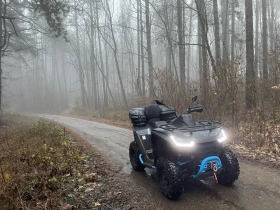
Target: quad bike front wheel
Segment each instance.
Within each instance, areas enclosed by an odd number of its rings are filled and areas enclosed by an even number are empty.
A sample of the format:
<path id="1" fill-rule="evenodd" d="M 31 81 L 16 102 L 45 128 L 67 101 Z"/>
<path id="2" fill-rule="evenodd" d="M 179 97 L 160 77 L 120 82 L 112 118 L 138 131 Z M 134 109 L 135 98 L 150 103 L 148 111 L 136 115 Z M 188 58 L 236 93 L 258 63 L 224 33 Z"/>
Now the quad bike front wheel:
<path id="1" fill-rule="evenodd" d="M 161 193 L 162 191 L 163 195 L 169 199 L 178 199 L 181 194 L 183 193 L 184 189 L 184 180 L 181 169 L 180 169 L 176 163 L 171 160 L 162 157 L 157 160 L 156 168 L 157 172 L 157 178 L 160 185 Z"/>
<path id="2" fill-rule="evenodd" d="M 138 147 L 135 141 L 134 141 L 130 143 L 129 150 L 129 154 L 130 160 L 132 167 L 135 171 L 144 171 L 144 167 L 145 168 L 142 164 L 139 159 L 139 155 L 141 154 L 139 151 Z"/>
<path id="3" fill-rule="evenodd" d="M 223 185 L 227 185 L 227 186 L 231 185 L 238 179 L 240 172 L 239 164 L 237 159 L 235 155 L 230 149 L 226 148 L 224 148 L 221 152 L 219 156 L 222 162 L 223 167 L 223 171 L 219 174 L 217 176 L 219 183 Z"/>

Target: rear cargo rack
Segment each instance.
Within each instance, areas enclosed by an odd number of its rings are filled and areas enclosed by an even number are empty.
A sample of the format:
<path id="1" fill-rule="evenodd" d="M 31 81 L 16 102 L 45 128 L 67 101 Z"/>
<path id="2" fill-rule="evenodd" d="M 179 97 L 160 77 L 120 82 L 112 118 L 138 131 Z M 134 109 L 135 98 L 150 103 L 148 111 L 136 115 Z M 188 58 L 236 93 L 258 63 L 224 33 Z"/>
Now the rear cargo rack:
<path id="1" fill-rule="evenodd" d="M 167 124 L 159 127 L 165 130 L 172 131 L 176 130 L 177 131 L 198 132 L 197 131 L 211 130 L 210 131 L 214 129 L 219 128 L 222 126 L 220 122 L 216 121 L 200 121 L 194 126 L 189 126 L 185 124 L 181 123 L 183 124 L 180 126 L 177 125 L 175 126 L 171 124 Z"/>

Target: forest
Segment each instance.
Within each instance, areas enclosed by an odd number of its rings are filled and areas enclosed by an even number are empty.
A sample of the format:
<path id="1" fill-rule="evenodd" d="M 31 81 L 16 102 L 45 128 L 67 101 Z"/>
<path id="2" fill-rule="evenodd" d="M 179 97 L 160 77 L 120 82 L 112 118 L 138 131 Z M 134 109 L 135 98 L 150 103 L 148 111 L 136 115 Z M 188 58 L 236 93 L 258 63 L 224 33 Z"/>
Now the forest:
<path id="1" fill-rule="evenodd" d="M 198 209 L 279 209 L 280 178 L 279 174 L 280 162 L 280 0 L 0 0 L 0 209 Z M 169 199 L 176 199 L 182 194 L 179 201 L 163 201 L 162 193 Z M 217 184 L 228 185 L 236 182 L 231 188 L 213 187 Z M 202 181 L 200 175 L 206 175 L 214 178 Z M 160 118 L 170 111 L 172 119 Z M 167 106 L 163 107 L 162 99 Z"/>
<path id="2" fill-rule="evenodd" d="M 133 106 L 149 104 L 155 99 L 163 99 L 169 105 L 175 107 L 179 111 L 185 110 L 192 95 L 198 95 L 205 108 L 205 115 L 219 120 L 229 119 L 236 125 L 245 118 L 260 122 L 260 130 L 264 129 L 266 119 L 276 121 L 276 114 L 279 109 L 280 37 L 279 2 L 272 0 L 227 0 L 223 1 L 213 0 L 142 0 L 55 0 L 51 1 L 39 0 L 1 0 L 1 57 L 0 102 L 1 112 L 59 113 L 66 109 L 85 108 L 93 110 L 107 109 L 127 110 Z"/>

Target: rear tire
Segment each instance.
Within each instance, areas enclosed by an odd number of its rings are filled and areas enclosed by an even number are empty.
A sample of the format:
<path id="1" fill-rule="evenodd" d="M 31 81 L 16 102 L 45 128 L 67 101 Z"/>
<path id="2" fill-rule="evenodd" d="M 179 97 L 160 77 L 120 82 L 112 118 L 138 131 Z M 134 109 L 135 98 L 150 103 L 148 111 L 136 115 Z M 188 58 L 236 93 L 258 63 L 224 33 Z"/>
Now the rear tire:
<path id="1" fill-rule="evenodd" d="M 240 170 L 238 160 L 235 155 L 230 149 L 226 148 L 224 148 L 221 152 L 219 156 L 222 162 L 223 171 L 219 174 L 217 176 L 219 183 L 223 185 L 229 186 L 233 184 L 238 178 L 240 173 Z"/>
<path id="2" fill-rule="evenodd" d="M 135 141 L 134 141 L 130 143 L 129 152 L 130 161 L 133 169 L 136 171 L 144 171 L 144 167 L 145 168 L 142 164 L 139 159 L 139 155 L 141 154 L 139 151 L 138 147 Z"/>
<path id="3" fill-rule="evenodd" d="M 164 196 L 171 200 L 178 199 L 183 192 L 184 190 L 184 179 L 183 174 L 181 170 L 176 163 L 170 160 L 163 157 L 162 157 L 157 160 L 156 170 L 157 168 L 157 178 L 160 185 L 161 192 L 162 192 Z"/>

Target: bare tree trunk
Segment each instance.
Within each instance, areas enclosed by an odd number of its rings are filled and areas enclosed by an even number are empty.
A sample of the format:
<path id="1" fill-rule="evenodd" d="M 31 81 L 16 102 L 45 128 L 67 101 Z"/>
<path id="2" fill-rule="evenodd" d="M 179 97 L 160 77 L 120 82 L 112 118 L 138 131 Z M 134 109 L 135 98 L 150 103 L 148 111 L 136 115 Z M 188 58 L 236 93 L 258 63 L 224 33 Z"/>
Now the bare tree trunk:
<path id="1" fill-rule="evenodd" d="M 135 83 L 134 70 L 134 57 L 132 52 L 134 52 L 133 47 L 133 41 L 129 35 L 128 30 L 127 28 L 123 27 L 124 41 L 128 52 L 128 68 L 130 73 L 131 81 L 131 90 L 133 94 L 135 89 L 137 93 L 138 90 L 137 89 L 137 79 Z M 129 85 L 128 86 L 129 82 L 128 78 L 130 77 L 127 77 L 127 88 Z M 124 55 L 123 53 L 122 55 Z M 123 59 L 123 56 L 122 57 Z"/>
<path id="2" fill-rule="evenodd" d="M 49 86 L 47 79 L 46 71 L 47 67 L 47 63 L 45 62 L 46 58 L 46 56 L 42 50 L 42 58 L 43 74 L 43 79 L 45 87 L 44 86 L 45 94 L 45 100 L 50 102 L 48 103 L 46 103 L 46 111 L 51 111 L 53 108 L 53 104 L 51 103 L 52 101 L 52 99 Z M 43 40 L 41 35 L 41 48 L 44 49 Z M 46 42 L 45 43 L 46 45 Z"/>
<path id="3" fill-rule="evenodd" d="M 95 55 L 94 48 L 94 31 L 93 14 L 93 3 L 94 2 L 90 1 L 90 10 L 91 22 L 90 26 L 91 46 L 91 65 L 91 71 L 92 85 L 92 89 L 94 104 L 94 108 L 97 109 L 98 107 L 97 87 L 97 76 L 94 59 L 94 53 Z"/>
<path id="4" fill-rule="evenodd" d="M 206 101 L 208 96 L 209 88 L 209 68 L 208 64 L 207 47 L 208 43 L 207 32 L 207 19 L 205 11 L 205 4 L 204 0 L 196 0 L 196 4 L 199 18 L 200 23 L 200 27 L 202 36 L 202 65 L 203 63 L 202 70 L 202 78 L 201 82 L 202 92 L 202 99 L 205 104 Z"/>
<path id="5" fill-rule="evenodd" d="M 232 70 L 234 70 L 235 58 L 235 2 L 237 1 L 233 0 L 231 2 L 231 16 L 232 14 L 231 19 L 231 66 Z"/>
<path id="6" fill-rule="evenodd" d="M 190 95 L 191 92 L 190 75 L 190 65 L 191 49 L 191 45 L 188 46 L 187 63 L 187 90 Z M 192 44 L 191 43 L 191 39 L 193 31 L 192 32 L 193 26 L 193 10 L 191 10 L 190 13 L 189 31 L 190 34 L 189 35 L 188 43 Z M 191 5 L 192 8 L 193 6 L 193 0 L 192 0 Z"/>
<path id="7" fill-rule="evenodd" d="M 148 57 L 149 75 L 149 95 L 152 99 L 153 98 L 155 94 L 154 93 L 153 71 L 153 60 L 152 56 L 151 39 L 151 28 L 150 17 L 149 0 L 145 0 L 145 4 L 146 12 L 145 10 L 146 18 L 146 29 L 147 47 Z"/>
<path id="8" fill-rule="evenodd" d="M 270 10 L 269 21 L 269 32 L 270 48 L 270 55 L 271 53 L 274 57 L 274 29 L 273 30 L 274 24 L 274 0 L 270 0 L 269 3 L 270 7 L 269 12 Z M 273 74 L 275 66 L 273 62 L 268 62 L 270 63 L 269 68 L 270 66 L 269 71 L 269 78 L 272 78 L 273 76 Z"/>
<path id="9" fill-rule="evenodd" d="M 57 79 L 58 88 L 59 92 L 59 99 L 60 103 L 58 103 L 59 107 L 60 110 L 58 111 L 63 111 L 60 109 L 62 109 L 64 98 L 61 84 L 60 77 L 57 64 L 57 54 L 56 50 L 55 41 L 52 41 L 52 46 L 53 44 L 52 49 L 53 47 L 52 51 L 52 55 L 53 71 L 55 72 Z"/>
<path id="10" fill-rule="evenodd" d="M 86 85 L 86 93 L 87 105 L 90 106 L 90 102 L 92 101 L 91 96 L 92 87 L 91 86 L 90 69 L 88 63 L 87 46 L 86 33 L 83 34 L 82 45 L 83 43 L 82 49 L 84 53 L 83 58 L 84 70 Z M 85 22 L 85 27 L 87 27 L 86 20 Z"/>
<path id="11" fill-rule="evenodd" d="M 217 75 L 215 75 L 215 79 L 217 76 L 218 84 L 218 88 L 219 92 L 223 90 L 224 90 L 223 85 L 224 79 L 224 75 L 222 71 L 223 71 L 221 67 L 221 51 L 220 38 L 220 34 L 219 17 L 217 0 L 213 0 L 213 4 L 214 20 L 214 25 L 215 47 L 216 59 L 216 63 L 218 70 Z"/>
<path id="12" fill-rule="evenodd" d="M 96 81 L 95 79 L 96 85 L 97 99 L 98 103 L 97 108 L 98 109 L 102 106 L 101 104 L 101 100 L 100 81 L 99 74 L 97 70 L 99 65 L 98 62 L 97 56 L 98 54 L 98 48 L 96 47 L 97 45 L 97 33 L 94 33 L 94 37 L 93 42 L 95 43 L 94 54 L 95 63 L 96 75 Z M 99 69 L 100 71 L 100 68 Z"/>
<path id="13" fill-rule="evenodd" d="M 84 80 L 84 75 L 81 61 L 80 48 L 80 41 L 78 25 L 78 19 L 77 10 L 75 10 L 75 24 L 77 45 L 77 53 L 78 65 L 78 70 L 80 82 L 82 98 L 82 105 L 83 107 L 87 106 L 86 101 L 86 96 Z"/>
<path id="14" fill-rule="evenodd" d="M 208 34 L 209 28 L 208 21 L 206 13 L 205 3 L 204 0 L 195 0 L 196 5 L 197 9 L 198 18 L 200 23 L 201 27 L 200 26 L 202 37 L 202 45 L 203 47 L 202 52 L 202 56 L 204 61 L 203 66 L 204 64 L 203 71 L 203 86 L 205 89 L 204 93 L 205 92 L 204 96 L 207 96 L 209 89 L 209 78 L 210 80 L 209 70 L 208 66 L 204 65 L 207 61 L 207 51 L 210 58 L 211 64 L 214 74 L 217 74 L 217 68 L 214 57 L 211 50 L 210 44 L 208 38 Z"/>
<path id="15" fill-rule="evenodd" d="M 268 58 L 268 41 L 267 24 L 267 0 L 262 0 L 262 9 L 263 29 L 263 79 L 268 79 L 268 68 L 267 64 Z"/>
<path id="16" fill-rule="evenodd" d="M 142 71 L 141 75 L 142 79 L 142 95 L 144 98 L 146 94 L 145 93 L 145 64 L 144 46 L 144 29 L 143 25 L 142 10 L 142 5 L 141 0 L 139 0 L 140 2 L 139 1 L 140 11 L 140 21 L 141 35 L 140 39 L 141 45 L 141 61 Z"/>
<path id="17" fill-rule="evenodd" d="M 223 62 L 226 62 L 228 58 L 228 37 L 229 19 L 228 11 L 229 9 L 229 0 L 222 0 L 222 27 L 223 45 Z"/>
<path id="18" fill-rule="evenodd" d="M 231 71 L 229 74 L 229 78 L 230 88 L 229 90 L 231 98 L 229 99 L 234 102 L 232 103 L 231 104 L 231 111 L 232 119 L 235 120 L 236 118 L 236 113 L 235 115 L 236 109 L 236 103 L 237 87 L 236 78 L 235 59 L 235 10 L 236 2 L 235 0 L 231 0 Z"/>
<path id="19" fill-rule="evenodd" d="M 173 26 L 173 21 L 172 21 L 174 17 L 173 12 L 175 10 L 172 10 L 172 17 L 170 19 L 169 23 L 165 22 L 165 21 L 162 17 L 159 12 L 155 7 L 154 5 L 150 4 L 156 12 L 160 18 L 164 25 L 165 30 L 168 43 L 169 47 L 169 52 L 172 58 L 172 63 L 173 61 L 175 75 L 178 82 L 179 82 L 179 77 L 177 71 L 175 57 L 173 47 L 171 31 L 173 31 L 172 24 Z M 166 7 L 167 9 L 167 5 L 166 3 Z"/>
<path id="20" fill-rule="evenodd" d="M 110 88 L 109 83 L 110 85 L 109 68 L 109 53 L 107 47 L 108 49 L 106 41 L 104 41 L 105 56 L 106 62 L 106 73 L 105 71 L 106 78 L 107 90 L 108 90 L 110 95 L 111 95 L 112 102 L 114 107 L 116 106 L 114 105 L 116 105 L 111 91 Z M 108 103 L 109 105 L 109 100 Z"/>
<path id="21" fill-rule="evenodd" d="M 199 18 L 198 20 L 198 30 L 197 28 L 198 34 L 197 38 L 198 40 L 197 39 L 198 47 L 198 65 L 199 63 L 198 67 L 200 85 L 201 84 L 203 83 L 202 78 L 202 65 L 203 67 L 202 60 L 202 40 L 201 25 Z"/>
<path id="22" fill-rule="evenodd" d="M 137 6 L 137 47 L 138 53 L 137 58 L 138 56 L 137 67 L 137 93 L 138 97 L 143 95 L 141 87 L 141 70 L 140 72 L 141 64 L 141 50 L 140 35 L 141 31 L 140 26 L 140 7 L 142 6 L 138 4 L 141 4 L 140 0 L 136 0 Z"/>
<path id="23" fill-rule="evenodd" d="M 115 63 L 116 63 L 117 71 L 121 88 L 122 95 L 125 105 L 127 109 L 129 108 L 128 105 L 124 88 L 122 80 L 122 78 L 119 65 L 118 57 L 117 52 L 118 52 L 117 45 L 114 34 L 112 19 L 112 16 L 108 2 L 108 0 L 106 0 L 107 11 L 106 11 L 108 15 L 109 23 L 111 25 L 109 25 L 111 32 L 112 38 L 114 45 L 114 50 L 113 48 L 114 53 Z"/>
<path id="24" fill-rule="evenodd" d="M 66 104 L 65 108 L 67 108 L 69 105 L 68 95 L 67 86 L 66 72 L 65 69 L 65 55 L 63 50 L 61 57 L 62 61 L 62 69 L 64 84 L 65 101 L 65 106 Z"/>
<path id="25" fill-rule="evenodd" d="M 259 0 L 256 0 L 256 8 L 255 12 L 256 14 L 255 29 L 256 33 L 255 42 L 255 72 L 256 76 L 258 76 L 259 70 L 259 19 L 260 21 L 259 14 L 259 10 L 260 12 L 259 5 Z"/>
<path id="26" fill-rule="evenodd" d="M 170 30 L 169 25 L 170 25 L 169 21 L 169 17 L 168 6 L 167 0 L 165 0 L 164 3 L 164 21 L 165 23 L 163 24 L 167 25 L 167 32 L 166 30 L 167 35 L 167 39 L 170 37 Z M 166 49 L 166 67 L 171 73 L 172 71 L 172 60 L 171 55 L 172 57 L 170 50 L 169 40 L 167 40 L 167 44 Z"/>
<path id="27" fill-rule="evenodd" d="M 256 94 L 255 81 L 254 60 L 254 47 L 253 40 L 254 42 L 253 29 L 253 9 L 252 0 L 246 0 L 245 3 L 246 23 L 246 94 L 245 99 L 247 108 L 248 108 L 256 107 Z"/>
<path id="28" fill-rule="evenodd" d="M 105 72 L 103 60 L 102 50 L 101 43 L 100 32 L 101 34 L 100 30 L 98 30 L 98 34 L 99 50 L 100 62 L 101 64 L 102 72 Z M 103 103 L 104 107 L 108 107 L 108 97 L 106 89 L 106 82 L 104 77 L 102 77 L 103 79 L 102 78 L 103 92 L 103 96 L 104 100 Z M 97 27 L 99 27 L 99 14 L 98 1 L 96 1 L 96 19 Z"/>
<path id="29" fill-rule="evenodd" d="M 270 11 L 271 11 L 270 15 L 271 13 L 270 18 L 271 16 L 270 21 L 270 28 L 269 26 L 270 30 L 269 28 L 270 34 L 270 51 L 273 52 L 274 50 L 274 42 L 275 38 L 274 33 L 274 29 L 275 13 L 274 11 L 275 7 L 274 0 L 270 0 Z"/>
<path id="30" fill-rule="evenodd" d="M 1 118 L 3 113 L 2 96 L 3 89 L 2 82 L 2 72 L 3 74 L 2 67 L 2 49 L 6 46 L 2 46 L 3 44 L 2 40 L 3 34 L 3 21 L 5 21 L 5 19 L 1 17 L 0 18 L 0 124 L 1 122 Z M 2 0 L 0 0 L 0 16 L 4 15 L 3 14 L 2 8 L 3 4 L 2 5 Z"/>
<path id="31" fill-rule="evenodd" d="M 180 87 L 183 94 L 184 96 L 185 94 L 185 79 L 186 81 L 185 72 L 185 51 L 184 40 L 183 21 L 182 2 L 182 0 L 177 0 L 177 10 L 178 28 L 178 33 L 179 55 L 180 73 Z"/>

